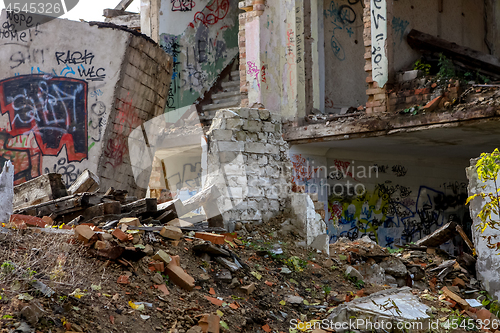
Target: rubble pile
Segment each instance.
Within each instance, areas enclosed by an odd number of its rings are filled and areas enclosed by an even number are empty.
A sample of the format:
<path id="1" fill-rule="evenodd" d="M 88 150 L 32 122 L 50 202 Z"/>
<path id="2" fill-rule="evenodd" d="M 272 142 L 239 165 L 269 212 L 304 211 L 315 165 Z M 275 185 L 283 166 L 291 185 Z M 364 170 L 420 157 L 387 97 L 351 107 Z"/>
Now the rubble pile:
<path id="1" fill-rule="evenodd" d="M 383 321 L 422 322 L 429 326 L 439 321 L 437 331 L 448 331 L 454 318 L 476 329 L 478 324 L 494 333 L 496 316 L 482 306 L 490 301 L 491 312 L 498 310 L 482 291 L 475 277 L 474 256 L 465 253 L 455 258 L 431 244 L 452 238 L 456 226 L 450 223 L 417 244 L 408 245 L 398 250 L 383 248 L 367 237 L 353 241 L 342 239 L 330 246 L 330 256 L 313 249 L 300 246 L 300 235 L 279 233 L 285 219 L 278 217 L 259 226 L 237 222 L 235 232 L 227 233 L 223 228 L 211 226 L 204 218 L 187 212 L 196 204 L 196 198 L 183 202 L 175 199 L 158 205 L 155 198 L 140 199 L 128 197 L 124 191 L 110 189 L 104 194 L 97 194 L 98 179 L 86 172 L 86 179 L 76 181 L 86 186 L 72 186 L 72 194 L 57 190 L 57 176 L 40 176 L 34 188 L 45 188 L 44 195 L 37 193 L 33 203 L 19 187 L 14 191 L 18 205 L 9 222 L 0 229 L 0 311 L 1 332 L 174 332 L 183 333 L 206 332 L 332 332 L 331 323 L 376 317 Z M 326 319 L 330 326 L 317 326 Z M 369 330 L 366 326 L 357 331 Z"/>

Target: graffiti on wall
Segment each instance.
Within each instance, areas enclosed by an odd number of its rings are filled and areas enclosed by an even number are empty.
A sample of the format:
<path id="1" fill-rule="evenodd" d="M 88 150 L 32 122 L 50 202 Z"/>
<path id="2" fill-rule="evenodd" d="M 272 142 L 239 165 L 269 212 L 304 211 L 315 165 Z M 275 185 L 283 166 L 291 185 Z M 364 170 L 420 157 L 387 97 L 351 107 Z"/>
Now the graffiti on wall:
<path id="1" fill-rule="evenodd" d="M 357 17 L 355 10 L 352 8 L 361 0 L 349 0 L 346 4 L 341 4 L 332 0 L 328 8 L 324 10 L 324 15 L 333 25 L 333 29 L 331 32 L 330 46 L 336 58 L 341 61 L 345 60 L 347 55 L 341 43 L 340 39 L 350 38 L 353 36 Z"/>
<path id="2" fill-rule="evenodd" d="M 179 11 L 183 12 L 192 11 L 196 4 L 195 3 L 193 0 L 171 0 L 172 7 L 171 8 L 172 11 Z"/>
<path id="3" fill-rule="evenodd" d="M 211 86 L 221 72 L 238 53 L 237 37 L 238 25 L 237 11 L 238 5 L 237 0 L 211 0 L 204 9 L 195 13 L 192 20 L 181 35 L 173 35 L 166 32 L 160 32 L 160 44 L 164 51 L 171 55 L 173 59 L 173 73 L 167 101 L 167 111 L 193 104 L 202 93 Z"/>
<path id="4" fill-rule="evenodd" d="M 113 136 L 109 138 L 104 148 L 104 156 L 108 158 L 105 165 L 110 165 L 114 168 L 119 167 L 123 162 L 128 153 L 128 137 L 133 130 L 142 124 L 142 122 L 138 115 L 138 110 L 133 105 L 132 99 L 127 97 L 126 100 L 117 99 L 116 102 L 117 105 L 116 110 L 116 118 L 113 124 L 113 131 L 112 129 Z"/>
<path id="5" fill-rule="evenodd" d="M 400 44 L 403 40 L 404 34 L 409 25 L 409 22 L 399 17 L 394 16 L 392 20 L 392 27 L 394 31 L 396 39 L 398 36 Z"/>
<path id="6" fill-rule="evenodd" d="M 385 45 L 387 37 L 387 5 L 386 0 L 370 0 L 371 31 L 372 53 L 371 57 L 372 69 L 372 74 L 373 80 L 377 82 L 380 87 L 384 86 L 388 79 L 388 59 L 386 53 Z"/>
<path id="7" fill-rule="evenodd" d="M 182 167 L 182 172 L 178 172 L 168 177 L 168 182 L 170 186 L 174 185 L 176 190 L 178 191 L 184 188 L 186 188 L 192 191 L 195 190 L 199 190 L 201 187 L 201 181 L 202 173 L 201 162 L 197 162 L 193 163 L 185 163 Z"/>
<path id="8" fill-rule="evenodd" d="M 387 183 L 376 184 L 374 191 L 368 191 L 362 195 L 348 197 L 330 196 L 328 204 L 331 221 L 338 221 L 338 230 L 330 235 L 331 241 L 335 241 L 339 236 L 354 239 L 367 235 L 383 246 L 392 246 L 396 239 L 402 243 L 408 243 L 419 239 L 427 235 L 448 221 L 449 215 L 464 211 L 464 206 L 467 195 L 465 186 L 445 187 L 444 191 L 423 185 L 419 187 L 415 194 L 411 188 L 402 185 Z"/>
<path id="9" fill-rule="evenodd" d="M 230 4 L 229 0 L 212 0 L 205 8 L 203 11 L 198 11 L 194 16 L 194 20 L 190 25 L 193 29 L 197 23 L 201 22 L 205 26 L 213 25 L 224 19 L 229 12 Z"/>
<path id="10" fill-rule="evenodd" d="M 0 81 L 0 110 L 2 115 L 8 114 L 10 128 L 2 129 L 2 144 L 0 150 L 1 161 L 11 160 L 15 167 L 16 172 L 15 177 L 16 182 L 24 181 L 40 175 L 41 169 L 41 156 L 57 156 L 63 147 L 66 147 L 68 161 L 81 161 L 87 158 L 87 126 L 82 124 L 87 124 L 87 85 L 85 81 L 71 78 L 49 77 L 42 75 L 23 75 Z"/>

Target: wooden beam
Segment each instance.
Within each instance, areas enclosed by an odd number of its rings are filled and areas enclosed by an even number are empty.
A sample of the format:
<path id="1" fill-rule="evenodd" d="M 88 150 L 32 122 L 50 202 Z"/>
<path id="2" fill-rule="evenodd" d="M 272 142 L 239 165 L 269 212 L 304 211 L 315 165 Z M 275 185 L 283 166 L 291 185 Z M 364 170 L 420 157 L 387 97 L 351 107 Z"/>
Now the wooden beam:
<path id="1" fill-rule="evenodd" d="M 130 12 L 122 10 L 110 9 L 104 9 L 103 12 L 103 16 L 107 18 L 111 18 L 119 16 L 128 15 L 136 15 L 139 13 Z"/>
<path id="2" fill-rule="evenodd" d="M 480 52 L 464 46 L 459 45 L 437 37 L 412 29 L 407 37 L 408 44 L 413 48 L 419 50 L 430 51 L 434 53 L 441 53 L 455 61 L 460 62 L 463 66 L 472 70 L 481 72 L 500 78 L 500 59 L 491 55 Z"/>
<path id="3" fill-rule="evenodd" d="M 118 10 L 124 10 L 128 8 L 133 1 L 134 0 L 121 0 L 119 4 L 113 9 Z"/>

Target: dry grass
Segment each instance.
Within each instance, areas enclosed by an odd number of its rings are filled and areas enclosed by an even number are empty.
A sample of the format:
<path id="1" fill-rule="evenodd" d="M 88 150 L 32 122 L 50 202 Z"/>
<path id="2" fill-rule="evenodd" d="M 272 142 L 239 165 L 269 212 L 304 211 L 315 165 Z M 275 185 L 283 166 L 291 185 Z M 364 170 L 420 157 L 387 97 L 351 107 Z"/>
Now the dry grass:
<path id="1" fill-rule="evenodd" d="M 105 280 L 105 274 L 99 274 L 99 262 L 89 256 L 86 249 L 81 245 L 72 243 L 73 236 L 69 234 L 39 233 L 28 230 L 20 230 L 5 234 L 0 234 L 0 286 L 3 294 L 18 293 L 37 293 L 40 288 L 36 281 L 40 282 L 48 286 L 57 294 L 62 294 L 66 295 L 76 288 L 89 288 L 91 283 L 101 282 L 91 280 Z"/>

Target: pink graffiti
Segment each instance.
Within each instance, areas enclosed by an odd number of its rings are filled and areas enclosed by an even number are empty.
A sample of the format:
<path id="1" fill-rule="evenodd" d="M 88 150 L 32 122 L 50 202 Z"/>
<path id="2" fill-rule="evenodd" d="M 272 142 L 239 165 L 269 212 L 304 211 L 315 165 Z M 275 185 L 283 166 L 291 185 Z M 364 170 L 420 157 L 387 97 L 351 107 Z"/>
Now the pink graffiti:
<path id="1" fill-rule="evenodd" d="M 258 76 L 259 76 L 260 71 L 254 62 L 250 61 L 247 62 L 248 68 L 247 73 L 251 75 L 254 75 L 257 82 L 258 87 L 260 90 L 260 85 Z"/>

